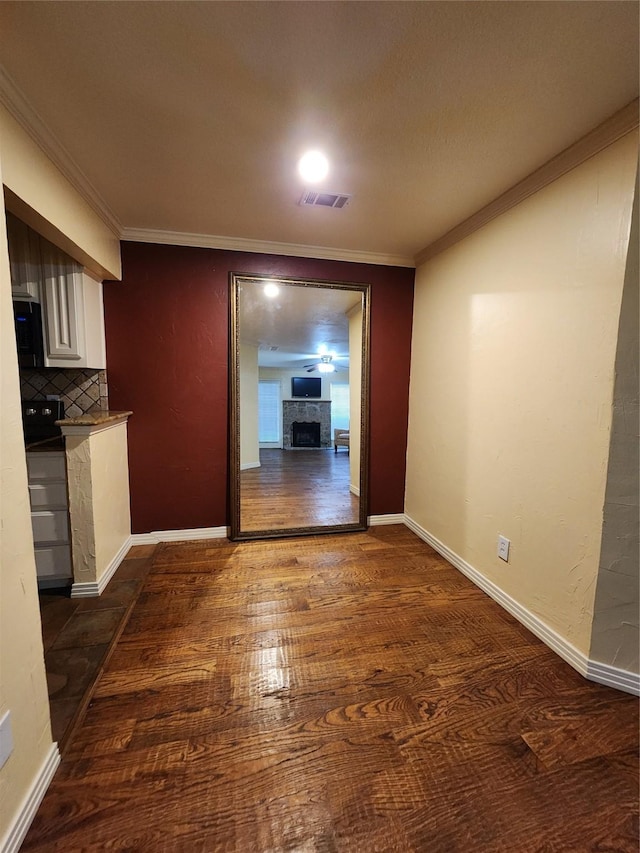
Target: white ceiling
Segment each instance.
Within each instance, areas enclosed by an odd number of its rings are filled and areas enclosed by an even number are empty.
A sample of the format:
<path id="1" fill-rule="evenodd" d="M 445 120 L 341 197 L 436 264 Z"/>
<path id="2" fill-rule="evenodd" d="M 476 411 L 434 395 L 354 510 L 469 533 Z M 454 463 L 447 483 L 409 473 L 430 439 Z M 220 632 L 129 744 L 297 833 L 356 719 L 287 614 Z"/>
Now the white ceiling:
<path id="1" fill-rule="evenodd" d="M 238 314 L 239 341 L 258 348 L 258 366 L 301 370 L 300 369 L 319 362 L 320 346 L 335 354 L 334 366 L 339 370 L 349 366 L 349 312 L 357 305 L 362 305 L 362 293 L 345 288 L 327 287 L 317 284 L 278 281 L 279 293 L 272 299 L 264 294 L 264 282 L 253 279 L 240 279 L 238 285 Z"/>
<path id="2" fill-rule="evenodd" d="M 421 250 L 638 96 L 638 3 L 626 2 L 244 2 L 33 2 L 0 2 L 0 50 L 6 74 L 0 95 L 10 107 L 18 91 L 35 114 L 70 158 L 80 177 L 93 187 L 109 221 L 126 237 L 200 243 L 210 237 L 248 248 L 266 243 L 298 247 L 293 253 L 411 265 Z M 303 187 L 296 173 L 296 159 L 308 146 L 324 148 L 333 165 L 323 189 L 353 194 L 352 204 L 342 210 L 298 206 Z"/>

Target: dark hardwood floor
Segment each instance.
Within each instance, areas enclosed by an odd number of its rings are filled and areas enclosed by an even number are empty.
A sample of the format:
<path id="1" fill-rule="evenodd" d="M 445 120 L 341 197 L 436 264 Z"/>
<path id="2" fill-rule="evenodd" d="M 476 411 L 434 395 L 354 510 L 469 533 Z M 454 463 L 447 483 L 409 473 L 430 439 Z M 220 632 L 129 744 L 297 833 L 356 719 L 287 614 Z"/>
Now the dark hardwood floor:
<path id="1" fill-rule="evenodd" d="M 22 849 L 30 851 L 160 851 L 262 853 L 277 851 L 424 851 L 430 853 L 489 851 L 638 851 L 638 703 L 635 698 L 586 681 L 405 527 L 389 526 L 349 535 L 238 543 L 223 540 L 158 546 L 142 592 L 99 681 L 83 721 L 78 725 Z"/>
<path id="2" fill-rule="evenodd" d="M 359 498 L 350 493 L 350 455 L 342 448 L 336 453 L 333 448 L 318 450 L 298 449 L 294 450 L 260 449 L 260 467 L 241 472 L 241 524 L 243 531 L 280 530 L 289 528 L 346 524 L 357 524 L 359 517 Z"/>

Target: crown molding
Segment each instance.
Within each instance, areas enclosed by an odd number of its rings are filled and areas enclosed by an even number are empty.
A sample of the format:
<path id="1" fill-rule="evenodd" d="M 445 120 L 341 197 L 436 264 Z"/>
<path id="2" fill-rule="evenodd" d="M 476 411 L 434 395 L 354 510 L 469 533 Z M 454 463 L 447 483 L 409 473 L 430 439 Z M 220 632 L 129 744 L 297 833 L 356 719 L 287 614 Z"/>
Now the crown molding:
<path id="1" fill-rule="evenodd" d="M 412 257 L 354 250 L 256 240 L 245 238 L 199 234 L 137 228 L 124 228 L 121 233 L 121 239 L 126 241 L 217 249 L 235 251 L 341 261 L 387 266 L 393 266 L 414 268 L 415 264 Z"/>
<path id="2" fill-rule="evenodd" d="M 0 64 L 0 102 L 79 194 L 114 234 L 120 238 L 122 227 L 114 213 L 71 156 L 31 106 L 21 91 Z"/>
<path id="3" fill-rule="evenodd" d="M 506 212 L 629 133 L 638 128 L 639 122 L 639 100 L 635 99 L 622 109 L 498 197 L 419 252 L 415 257 L 415 266 L 419 266 L 473 233 L 497 217 Z"/>

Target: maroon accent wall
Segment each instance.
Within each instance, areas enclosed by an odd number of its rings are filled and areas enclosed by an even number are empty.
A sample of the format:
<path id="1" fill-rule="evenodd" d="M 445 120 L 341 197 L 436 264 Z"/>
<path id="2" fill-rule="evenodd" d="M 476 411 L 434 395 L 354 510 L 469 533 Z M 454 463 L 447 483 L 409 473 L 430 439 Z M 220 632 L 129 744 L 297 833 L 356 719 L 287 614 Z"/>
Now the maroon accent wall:
<path id="1" fill-rule="evenodd" d="M 123 281 L 105 283 L 104 292 L 107 351 L 107 373 L 110 409 L 134 411 L 129 423 L 129 455 L 133 533 L 156 530 L 224 526 L 228 524 L 228 272 L 257 273 L 371 284 L 371 374 L 369 515 L 403 512 L 414 269 L 410 269 L 166 245 L 122 243 Z"/>

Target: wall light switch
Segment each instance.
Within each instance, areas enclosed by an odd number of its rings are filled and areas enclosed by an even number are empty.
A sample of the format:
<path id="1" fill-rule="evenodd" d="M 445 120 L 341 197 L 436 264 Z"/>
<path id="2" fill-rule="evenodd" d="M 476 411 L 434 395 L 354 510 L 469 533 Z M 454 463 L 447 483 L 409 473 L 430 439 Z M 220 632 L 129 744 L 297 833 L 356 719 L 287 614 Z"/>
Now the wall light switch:
<path id="1" fill-rule="evenodd" d="M 509 558 L 510 540 L 500 534 L 498 538 L 498 543 L 497 556 L 504 561 L 508 562 Z"/>

